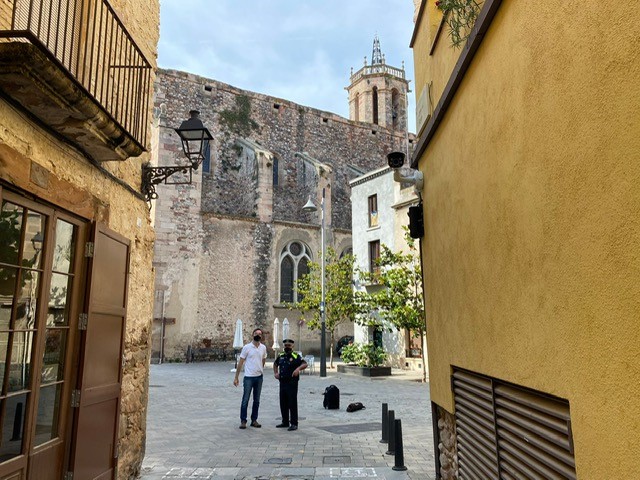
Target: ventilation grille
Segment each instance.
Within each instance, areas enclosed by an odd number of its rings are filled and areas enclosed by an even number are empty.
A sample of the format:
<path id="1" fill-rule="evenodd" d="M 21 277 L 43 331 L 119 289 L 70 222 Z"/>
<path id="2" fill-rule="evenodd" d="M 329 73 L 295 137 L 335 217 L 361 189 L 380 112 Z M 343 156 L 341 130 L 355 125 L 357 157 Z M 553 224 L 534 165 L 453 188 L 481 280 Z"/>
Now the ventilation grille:
<path id="1" fill-rule="evenodd" d="M 568 401 L 553 398 L 541 393 L 507 384 L 492 378 L 461 370 L 455 370 L 452 378 L 456 413 L 456 430 L 460 479 L 476 480 L 497 479 L 515 480 L 532 479 L 539 480 L 576 479 Z"/>

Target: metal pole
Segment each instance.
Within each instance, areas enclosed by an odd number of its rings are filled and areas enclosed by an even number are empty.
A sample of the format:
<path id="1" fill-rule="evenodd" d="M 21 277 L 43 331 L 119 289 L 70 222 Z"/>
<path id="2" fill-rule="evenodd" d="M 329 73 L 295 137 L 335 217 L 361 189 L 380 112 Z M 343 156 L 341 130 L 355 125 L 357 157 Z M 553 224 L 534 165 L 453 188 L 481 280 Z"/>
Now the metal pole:
<path id="1" fill-rule="evenodd" d="M 388 449 L 386 453 L 388 455 L 395 455 L 395 410 L 389 410 L 388 415 Z"/>
<path id="2" fill-rule="evenodd" d="M 395 419 L 395 450 L 394 467 L 392 467 L 392 470 L 397 471 L 404 471 L 408 469 L 404 464 L 403 442 L 402 437 L 402 432 L 401 419 Z"/>
<path id="3" fill-rule="evenodd" d="M 388 404 L 386 403 L 382 403 L 382 436 L 380 442 L 381 443 L 387 443 L 388 441 Z"/>
<path id="4" fill-rule="evenodd" d="M 325 305 L 325 264 L 326 260 L 325 243 L 325 187 L 322 191 L 321 212 L 321 293 L 321 303 L 320 307 L 321 313 L 321 339 L 320 372 L 320 377 L 326 377 L 326 328 Z"/>

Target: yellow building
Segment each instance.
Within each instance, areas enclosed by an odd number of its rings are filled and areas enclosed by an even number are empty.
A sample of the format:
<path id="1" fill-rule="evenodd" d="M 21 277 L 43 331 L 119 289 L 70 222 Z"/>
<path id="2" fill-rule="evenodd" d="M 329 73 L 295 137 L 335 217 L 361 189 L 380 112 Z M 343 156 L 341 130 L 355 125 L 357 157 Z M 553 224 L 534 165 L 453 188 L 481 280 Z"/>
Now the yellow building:
<path id="1" fill-rule="evenodd" d="M 152 284 L 153 231 L 145 198 L 140 192 L 142 163 L 149 160 L 152 89 L 159 32 L 159 0 L 0 0 L 0 383 L 0 479 L 27 479 L 36 480 L 133 478 L 139 473 L 144 450 L 150 335 L 153 295 L 147 286 Z"/>
<path id="2" fill-rule="evenodd" d="M 640 150 L 640 2 L 541 2 L 485 0 L 465 45 L 453 49 L 442 9 L 452 2 L 419 1 L 412 43 L 415 61 L 419 141 L 412 163 L 424 173 L 425 236 L 423 246 L 431 398 L 434 406 L 440 475 L 450 479 L 457 469 L 461 478 L 523 478 L 640 479 Z"/>

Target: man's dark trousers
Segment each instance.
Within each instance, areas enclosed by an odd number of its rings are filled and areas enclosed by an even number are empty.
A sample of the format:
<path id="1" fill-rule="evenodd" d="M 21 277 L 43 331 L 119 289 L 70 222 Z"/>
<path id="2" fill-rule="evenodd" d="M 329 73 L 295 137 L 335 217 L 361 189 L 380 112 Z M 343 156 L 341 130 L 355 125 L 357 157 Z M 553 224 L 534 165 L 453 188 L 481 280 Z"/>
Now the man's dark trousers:
<path id="1" fill-rule="evenodd" d="M 297 403 L 298 383 L 299 383 L 297 379 L 280 379 L 280 389 L 279 393 L 281 414 L 283 424 L 298 425 L 298 408 Z"/>

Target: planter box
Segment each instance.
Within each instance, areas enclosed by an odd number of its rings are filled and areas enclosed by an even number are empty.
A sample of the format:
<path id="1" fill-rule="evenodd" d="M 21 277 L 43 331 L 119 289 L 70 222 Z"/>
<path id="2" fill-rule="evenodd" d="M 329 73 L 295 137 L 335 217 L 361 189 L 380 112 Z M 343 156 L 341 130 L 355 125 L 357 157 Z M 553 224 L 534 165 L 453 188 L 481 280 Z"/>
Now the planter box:
<path id="1" fill-rule="evenodd" d="M 382 366 L 378 367 L 362 367 L 354 365 L 343 365 L 340 364 L 336 366 L 339 373 L 344 373 L 370 377 L 387 376 L 391 376 L 391 367 L 386 367 Z"/>

